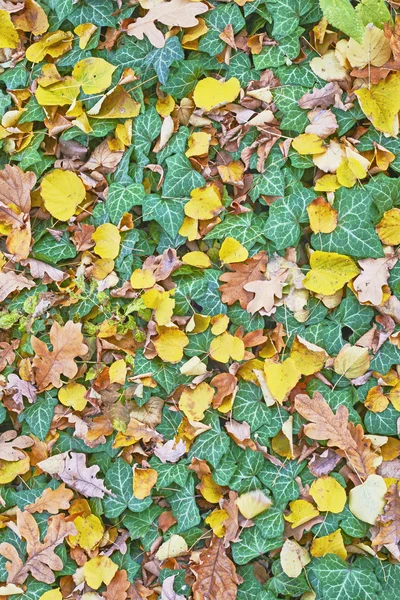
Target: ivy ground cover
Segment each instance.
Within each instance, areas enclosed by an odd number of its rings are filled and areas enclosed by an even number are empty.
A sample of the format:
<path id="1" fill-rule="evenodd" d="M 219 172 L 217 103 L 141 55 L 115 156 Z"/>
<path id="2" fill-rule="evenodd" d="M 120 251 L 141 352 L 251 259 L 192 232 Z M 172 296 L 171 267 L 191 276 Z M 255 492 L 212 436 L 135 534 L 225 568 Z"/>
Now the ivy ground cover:
<path id="1" fill-rule="evenodd" d="M 396 600 L 400 584 L 400 253 L 400 23 L 400 2 L 377 0 L 0 0 L 0 598 L 37 600 Z"/>

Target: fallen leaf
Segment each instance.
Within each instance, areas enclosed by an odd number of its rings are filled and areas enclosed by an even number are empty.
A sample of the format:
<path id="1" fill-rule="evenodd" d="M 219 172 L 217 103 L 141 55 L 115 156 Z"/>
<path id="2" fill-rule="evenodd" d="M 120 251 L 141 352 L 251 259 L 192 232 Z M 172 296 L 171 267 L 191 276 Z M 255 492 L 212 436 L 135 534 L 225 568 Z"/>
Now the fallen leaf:
<path id="1" fill-rule="evenodd" d="M 303 547 L 296 541 L 287 539 L 284 543 L 280 553 L 280 562 L 284 573 L 291 578 L 295 578 L 299 576 L 306 565 L 310 563 L 311 559 L 307 549 Z"/>
<path id="2" fill-rule="evenodd" d="M 228 600 L 236 598 L 237 588 L 239 581 L 235 566 L 231 559 L 227 556 L 222 539 L 213 536 L 210 545 L 205 547 L 201 552 L 199 558 L 199 563 L 191 567 L 191 569 L 195 576 L 196 580 L 192 587 L 193 597 L 194 600 L 207 600 L 211 598 L 214 600 Z"/>

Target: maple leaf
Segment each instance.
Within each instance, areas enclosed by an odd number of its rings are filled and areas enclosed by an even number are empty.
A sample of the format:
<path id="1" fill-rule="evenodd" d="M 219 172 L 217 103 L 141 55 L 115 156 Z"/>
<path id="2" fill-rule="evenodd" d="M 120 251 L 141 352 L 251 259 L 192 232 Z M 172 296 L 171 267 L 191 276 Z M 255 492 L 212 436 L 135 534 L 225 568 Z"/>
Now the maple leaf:
<path id="1" fill-rule="evenodd" d="M 237 592 L 237 586 L 240 580 L 236 572 L 235 565 L 227 555 L 222 539 L 213 536 L 210 545 L 204 548 L 201 552 L 199 558 L 199 564 L 191 567 L 192 572 L 195 574 L 196 580 L 192 588 L 194 600 L 235 600 Z"/>
<path id="2" fill-rule="evenodd" d="M 19 340 L 11 340 L 11 343 L 5 342 L 0 342 L 0 372 L 3 371 L 7 364 L 10 365 L 12 364 L 15 358 L 15 354 L 14 350 L 19 347 Z"/>
<path id="3" fill-rule="evenodd" d="M 58 476 L 68 486 L 87 497 L 94 498 L 103 498 L 105 493 L 110 494 L 112 493 L 105 487 L 104 482 L 96 477 L 100 469 L 99 465 L 94 465 L 90 467 L 86 467 L 86 455 L 82 453 L 64 452 L 39 462 L 38 466 L 47 473 Z"/>
<path id="4" fill-rule="evenodd" d="M 164 47 L 165 42 L 164 35 L 155 26 L 155 20 L 168 26 L 189 27 L 195 27 L 198 23 L 196 16 L 204 13 L 208 11 L 208 6 L 201 2 L 194 3 L 187 0 L 171 0 L 168 2 L 162 2 L 156 5 L 149 10 L 145 17 L 141 17 L 127 27 L 127 34 L 142 40 L 145 34 L 151 43 L 158 48 Z"/>
<path id="5" fill-rule="evenodd" d="M 39 390 L 43 390 L 50 384 L 58 388 L 62 386 L 62 382 L 60 378 L 62 374 L 69 378 L 73 378 L 76 374 L 78 370 L 74 360 L 78 356 L 83 356 L 88 352 L 88 347 L 83 342 L 83 337 L 81 331 L 81 325 L 68 321 L 65 326 L 61 326 L 55 321 L 52 326 L 50 332 L 50 340 L 53 347 L 52 351 L 49 351 L 47 345 L 36 337 L 32 336 L 31 341 L 32 347 L 36 354 L 33 360 L 33 364 L 35 371 L 35 379 Z"/>
<path id="6" fill-rule="evenodd" d="M 61 510 L 68 510 L 71 501 L 74 495 L 72 491 L 66 488 L 65 484 L 63 483 L 55 490 L 49 488 L 44 490 L 42 494 L 33 503 L 29 504 L 25 507 L 25 510 L 30 513 L 41 513 L 45 511 L 55 515 Z"/>
<path id="7" fill-rule="evenodd" d="M 0 543 L 0 554 L 10 561 L 6 563 L 6 569 L 8 573 L 7 583 L 22 584 L 30 574 L 39 581 L 50 584 L 55 581 L 54 571 L 59 571 L 64 567 L 61 558 L 54 551 L 56 547 L 60 545 L 67 536 L 76 534 L 76 529 L 73 523 L 65 521 L 65 515 L 57 515 L 49 519 L 49 525 L 43 541 L 41 543 L 39 528 L 34 518 L 30 513 L 17 509 L 17 526 L 20 534 L 26 541 L 28 556 L 26 562 L 21 560 L 17 551 L 9 542 Z"/>
<path id="8" fill-rule="evenodd" d="M 237 301 L 239 301 L 241 307 L 245 309 L 253 297 L 252 293 L 246 290 L 244 286 L 248 283 L 262 279 L 265 271 L 268 260 L 268 255 L 262 251 L 245 262 L 231 265 L 232 272 L 225 272 L 218 278 L 225 283 L 219 288 L 222 293 L 222 302 L 230 305 Z"/>
<path id="9" fill-rule="evenodd" d="M 372 545 L 377 547 L 378 551 L 382 546 L 386 546 L 396 559 L 400 560 L 400 550 L 399 546 L 400 540 L 400 493 L 397 483 L 390 486 L 385 496 L 386 502 L 383 515 L 378 516 L 376 524 L 379 528 L 378 532 L 372 540 Z"/>

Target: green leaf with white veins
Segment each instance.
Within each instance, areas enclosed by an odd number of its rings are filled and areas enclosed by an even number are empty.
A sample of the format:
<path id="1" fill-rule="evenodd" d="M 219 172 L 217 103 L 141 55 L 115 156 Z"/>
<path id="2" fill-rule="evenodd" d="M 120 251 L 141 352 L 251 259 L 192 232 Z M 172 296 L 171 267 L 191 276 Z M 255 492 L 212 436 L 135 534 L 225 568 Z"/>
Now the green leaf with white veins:
<path id="1" fill-rule="evenodd" d="M 362 562 L 357 560 L 352 565 L 335 555 L 330 555 L 317 559 L 313 563 L 312 570 L 322 586 L 324 600 L 336 600 L 340 598 L 344 600 L 377 600 L 380 596 L 381 587 L 375 575 L 371 570 L 370 566 Z"/>
<path id="2" fill-rule="evenodd" d="M 241 530 L 240 537 L 238 542 L 232 544 L 232 556 L 236 564 L 243 565 L 256 558 L 258 558 L 274 549 L 280 548 L 283 543 L 283 537 L 271 538 L 264 538 L 255 527 L 252 527 Z"/>
<path id="3" fill-rule="evenodd" d="M 304 187 L 299 183 L 295 189 L 294 193 L 275 201 L 271 206 L 268 220 L 266 226 L 265 235 L 274 242 L 277 250 L 297 245 L 301 235 L 301 231 L 300 224 L 308 223 L 307 207 L 315 197 L 315 193 L 311 190 Z"/>
<path id="4" fill-rule="evenodd" d="M 166 159 L 168 169 L 162 189 L 163 195 L 166 198 L 176 198 L 180 199 L 185 198 L 189 199 L 191 191 L 196 188 L 205 186 L 205 180 L 197 171 L 193 169 L 189 160 L 182 154 L 177 154 L 171 156 Z"/>
<path id="5" fill-rule="evenodd" d="M 190 475 L 185 485 L 171 494 L 166 493 L 166 497 L 171 507 L 173 514 L 178 521 L 176 529 L 178 533 L 183 532 L 197 525 L 201 520 L 199 511 L 195 499 L 195 492 L 193 475 Z"/>
<path id="6" fill-rule="evenodd" d="M 143 199 L 142 210 L 143 221 L 149 221 L 153 220 L 159 223 L 164 230 L 171 235 L 176 236 L 184 218 L 184 207 L 185 201 L 177 199 L 163 197 L 156 194 L 149 194 Z"/>
<path id="7" fill-rule="evenodd" d="M 108 189 L 107 202 L 107 207 L 111 222 L 117 225 L 125 212 L 128 212 L 132 207 L 141 205 L 145 194 L 142 184 L 133 184 L 126 187 L 118 183 L 112 183 Z"/>
<path id="8" fill-rule="evenodd" d="M 173 36 L 166 41 L 165 45 L 161 48 L 157 48 L 151 51 L 147 56 L 143 64 L 153 68 L 156 72 L 161 83 L 165 84 L 168 79 L 169 70 L 172 64 L 176 61 L 178 61 L 184 58 L 184 53 L 177 37 Z"/>

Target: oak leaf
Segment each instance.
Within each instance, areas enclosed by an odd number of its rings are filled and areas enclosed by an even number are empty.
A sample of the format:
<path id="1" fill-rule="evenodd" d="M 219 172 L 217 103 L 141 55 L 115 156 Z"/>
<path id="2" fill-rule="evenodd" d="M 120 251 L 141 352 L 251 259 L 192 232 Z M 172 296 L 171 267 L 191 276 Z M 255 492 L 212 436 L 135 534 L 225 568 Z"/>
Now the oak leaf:
<path id="1" fill-rule="evenodd" d="M 33 439 L 28 436 L 22 435 L 24 436 L 17 437 L 17 432 L 13 430 L 9 430 L 0 435 L 0 459 L 7 461 L 17 461 L 23 459 L 26 455 L 20 450 L 32 446 L 34 443 Z"/>
<path id="2" fill-rule="evenodd" d="M 400 493 L 397 483 L 390 486 L 385 496 L 386 504 L 384 508 L 384 514 L 379 516 L 376 523 L 379 528 L 378 532 L 372 540 L 373 546 L 378 546 L 378 549 L 385 545 L 398 561 L 400 558 L 400 551 L 399 547 L 400 539 Z"/>
<path id="3" fill-rule="evenodd" d="M 226 282 L 219 288 L 222 293 L 222 301 L 226 304 L 230 305 L 239 300 L 241 308 L 245 309 L 253 297 L 253 294 L 244 288 L 245 284 L 262 279 L 262 275 L 266 269 L 266 265 L 268 261 L 268 256 L 263 250 L 245 262 L 232 265 L 232 272 L 223 273 L 220 277 L 220 281 Z"/>
<path id="4" fill-rule="evenodd" d="M 354 281 L 353 284 L 354 288 L 357 293 L 359 301 L 363 303 L 370 302 L 376 306 L 381 305 L 383 298 L 383 286 L 387 285 L 390 270 L 398 260 L 396 259 L 381 258 L 377 259 L 368 258 L 358 261 L 362 271 Z"/>
<path id="5" fill-rule="evenodd" d="M 197 16 L 208 11 L 208 6 L 201 2 L 193 2 L 186 0 L 172 0 L 169 2 L 162 2 L 152 7 L 144 17 L 139 18 L 133 23 L 128 25 L 127 32 L 128 36 L 134 36 L 138 39 L 143 40 L 145 34 L 153 46 L 160 48 L 165 45 L 165 41 L 163 33 L 155 27 L 155 20 L 165 25 L 181 27 L 195 27 L 198 23 Z"/>
<path id="6" fill-rule="evenodd" d="M 211 543 L 201 551 L 198 564 L 190 568 L 195 575 L 196 579 L 192 589 L 193 593 L 193 600 L 235 600 L 237 593 L 237 586 L 240 581 L 236 571 L 235 565 L 227 555 L 222 539 L 213 536 Z"/>
<path id="7" fill-rule="evenodd" d="M 29 289 L 35 286 L 35 283 L 24 276 L 13 271 L 9 271 L 5 272 L 0 272 L 0 302 L 2 302 L 12 293 L 17 290 L 21 290 L 25 288 Z"/>
<path id="8" fill-rule="evenodd" d="M 255 281 L 245 284 L 244 289 L 247 291 L 254 293 L 254 297 L 248 305 L 246 310 L 252 314 L 259 312 L 264 315 L 270 315 L 274 310 L 275 298 L 281 299 L 283 294 L 283 285 L 288 275 L 288 269 L 279 269 L 270 280 L 267 279 Z"/>
<path id="9" fill-rule="evenodd" d="M 35 370 L 35 377 L 39 391 L 45 390 L 47 386 L 51 384 L 55 387 L 59 388 L 63 385 L 60 376 L 62 374 L 69 378 L 73 378 L 76 374 L 78 370 L 74 360 L 78 356 L 83 356 L 88 352 L 88 347 L 83 342 L 83 336 L 81 332 L 81 324 L 76 324 L 69 320 L 64 326 L 60 326 L 55 320 L 50 331 L 50 338 L 53 348 L 50 352 L 45 343 L 33 335 L 31 341 L 32 347 L 36 354 L 33 360 L 33 366 Z"/>
<path id="10" fill-rule="evenodd" d="M 54 490 L 50 488 L 45 489 L 41 495 L 32 503 L 26 506 L 25 510 L 30 513 L 41 513 L 45 511 L 55 515 L 61 510 L 68 510 L 70 506 L 70 502 L 75 494 L 66 487 L 63 482 L 58 488 Z"/>
<path id="11" fill-rule="evenodd" d="M 97 478 L 96 476 L 100 468 L 97 464 L 89 467 L 86 466 L 86 455 L 83 453 L 77 453 L 71 452 L 71 456 L 68 451 L 61 454 L 55 455 L 38 463 L 38 467 L 48 474 L 57 476 L 69 487 L 83 495 L 90 498 L 103 498 L 105 493 L 112 494 L 105 486 L 103 480 Z"/>
<path id="12" fill-rule="evenodd" d="M 350 448 L 356 449 L 356 443 L 350 434 L 348 427 L 348 410 L 346 406 L 340 404 L 335 415 L 332 410 L 319 392 L 315 392 L 312 398 L 305 394 L 298 394 L 295 399 L 295 407 L 298 413 L 310 422 L 304 426 L 305 434 L 312 439 L 319 440 L 328 440 L 328 446 L 335 446 L 343 450 L 347 450 Z"/>
<path id="13" fill-rule="evenodd" d="M 49 519 L 49 526 L 43 541 L 41 543 L 39 528 L 33 516 L 28 512 L 17 509 L 17 526 L 21 536 L 26 540 L 27 556 L 26 561 L 22 561 L 15 547 L 7 542 L 0 543 L 0 554 L 10 561 L 5 563 L 8 574 L 7 583 L 22 584 L 30 573 L 36 580 L 50 584 L 55 581 L 55 575 L 53 571 L 59 571 L 64 567 L 61 559 L 54 551 L 57 546 L 61 544 L 67 536 L 76 534 L 76 529 L 72 522 L 65 522 L 65 515 L 57 515 Z"/>

